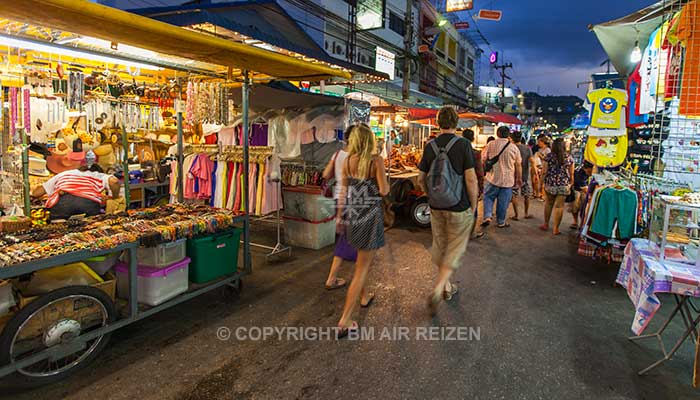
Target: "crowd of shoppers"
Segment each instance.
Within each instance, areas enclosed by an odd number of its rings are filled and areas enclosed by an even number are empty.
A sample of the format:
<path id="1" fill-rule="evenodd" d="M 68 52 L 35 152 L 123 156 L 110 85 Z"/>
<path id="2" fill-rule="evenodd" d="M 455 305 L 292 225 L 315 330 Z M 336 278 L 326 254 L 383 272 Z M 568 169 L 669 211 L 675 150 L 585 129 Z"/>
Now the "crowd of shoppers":
<path id="1" fill-rule="evenodd" d="M 427 301 L 431 314 L 435 313 L 440 302 L 451 300 L 458 291 L 457 285 L 450 278 L 460 266 L 470 240 L 483 236 L 483 232 L 476 228 L 478 201 L 483 200 L 483 227 L 490 226 L 495 215 L 497 228 L 508 228 L 507 212 L 512 203 L 514 212 L 511 220 L 530 219 L 530 199 L 539 198 L 545 202 L 542 230 L 559 235 L 566 202 L 574 219 L 571 229 L 578 228 L 578 214 L 593 166 L 587 162 L 576 169 L 563 139 L 552 140 L 548 135 L 538 135 L 535 149 L 523 142 L 523 135 L 504 126 L 497 128 L 496 138 L 490 138 L 481 153 L 473 148 L 474 132 L 468 129 L 460 136 L 456 134 L 459 118 L 453 107 L 443 107 L 438 114 L 437 121 L 440 131 L 427 141 L 419 166 L 419 187 L 426 193 L 431 210 L 432 261 L 437 269 L 437 279 Z M 389 188 L 383 158 L 378 155 L 374 134 L 366 124 L 351 126 L 346 133 L 347 146 L 335 153 L 324 172 L 325 179 L 335 178 L 338 183 L 334 196 L 337 203 L 337 238 L 333 261 L 325 286 L 330 290 L 344 287 L 347 283 L 337 275 L 343 261 L 355 261 L 355 269 L 338 326 L 339 337 L 358 327 L 352 318 L 357 306 L 368 307 L 375 297 L 368 289 L 368 275 L 376 251 L 384 245 L 384 214 L 382 198 L 388 194 Z"/>

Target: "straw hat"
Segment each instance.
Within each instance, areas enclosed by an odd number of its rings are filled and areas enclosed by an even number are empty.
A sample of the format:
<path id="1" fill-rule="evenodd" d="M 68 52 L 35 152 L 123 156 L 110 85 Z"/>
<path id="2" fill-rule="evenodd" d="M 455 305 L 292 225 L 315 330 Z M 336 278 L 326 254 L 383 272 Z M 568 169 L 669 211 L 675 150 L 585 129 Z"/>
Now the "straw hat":
<path id="1" fill-rule="evenodd" d="M 28 157 L 28 161 L 29 159 L 28 172 L 32 175 L 45 177 L 51 175 L 47 169 L 47 161 L 41 158 L 33 157 Z"/>
<path id="2" fill-rule="evenodd" d="M 57 138 L 55 141 L 55 146 L 53 150 L 53 154 L 56 155 L 67 155 L 70 149 L 66 143 L 64 138 Z"/>

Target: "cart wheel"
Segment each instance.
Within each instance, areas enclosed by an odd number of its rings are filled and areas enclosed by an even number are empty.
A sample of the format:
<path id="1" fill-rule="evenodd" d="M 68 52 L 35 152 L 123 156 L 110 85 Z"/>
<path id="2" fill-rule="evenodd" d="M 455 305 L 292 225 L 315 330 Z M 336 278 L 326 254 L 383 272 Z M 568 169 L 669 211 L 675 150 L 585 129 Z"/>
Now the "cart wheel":
<path id="1" fill-rule="evenodd" d="M 430 227 L 430 209 L 427 198 L 423 197 L 415 200 L 415 201 L 411 208 L 411 218 L 414 224 L 422 228 L 426 228 Z"/>
<path id="2" fill-rule="evenodd" d="M 243 286 L 243 282 L 240 278 L 238 280 L 229 284 L 224 286 L 224 295 L 227 300 L 239 300 Z"/>
<path id="3" fill-rule="evenodd" d="M 78 336 L 108 325 L 114 321 L 117 316 L 113 302 L 104 291 L 86 286 L 70 286 L 52 291 L 32 302 L 15 314 L 5 327 L 0 337 L 0 366 L 18 361 L 49 348 L 64 344 L 78 343 L 73 341 Z M 3 378 L 3 382 L 10 386 L 26 388 L 40 386 L 61 380 L 85 366 L 99 355 L 107 344 L 111 334 L 104 334 L 82 345 L 54 354 L 49 358 L 19 369 L 13 374 Z"/>

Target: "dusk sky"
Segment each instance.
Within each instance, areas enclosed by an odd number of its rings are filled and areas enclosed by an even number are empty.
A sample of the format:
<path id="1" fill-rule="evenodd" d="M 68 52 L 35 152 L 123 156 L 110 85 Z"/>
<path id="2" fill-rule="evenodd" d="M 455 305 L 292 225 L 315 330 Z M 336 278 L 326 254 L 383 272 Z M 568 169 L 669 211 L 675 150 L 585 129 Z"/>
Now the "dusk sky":
<path id="1" fill-rule="evenodd" d="M 478 21 L 478 26 L 486 38 L 491 44 L 491 48 L 502 53 L 504 61 L 514 63 L 514 69 L 509 71 L 509 75 L 515 80 L 515 86 L 528 91 L 535 91 L 539 88 L 540 94 L 585 94 L 585 86 L 577 89 L 576 84 L 588 80 L 591 73 L 606 70 L 600 65 L 607 57 L 593 33 L 588 30 L 588 25 L 607 21 L 618 18 L 655 3 L 655 0 L 591 0 L 587 1 L 557 0 L 475 0 L 473 13 L 478 13 L 479 8 L 503 10 L 503 18 L 500 22 Z M 481 78 L 483 83 L 489 83 L 489 76 L 497 77 L 487 65 L 482 65 Z M 481 45 L 488 56 L 491 50 L 487 45 Z M 461 13 L 462 19 L 469 19 L 468 13 Z"/>

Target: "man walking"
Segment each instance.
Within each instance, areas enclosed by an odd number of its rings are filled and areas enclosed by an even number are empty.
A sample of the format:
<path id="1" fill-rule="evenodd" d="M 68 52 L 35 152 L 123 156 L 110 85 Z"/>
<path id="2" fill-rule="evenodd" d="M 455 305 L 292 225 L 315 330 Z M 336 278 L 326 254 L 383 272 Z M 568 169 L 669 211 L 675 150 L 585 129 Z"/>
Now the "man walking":
<path id="1" fill-rule="evenodd" d="M 419 167 L 420 172 L 419 183 L 427 194 L 431 208 L 431 224 L 433 240 L 432 249 L 432 261 L 439 269 L 437 283 L 429 299 L 430 314 L 435 314 L 437 305 L 444 299 L 449 301 L 457 292 L 457 286 L 450 282 L 450 278 L 459 265 L 469 240 L 474 222 L 474 213 L 472 207 L 476 207 L 478 196 L 478 186 L 474 158 L 471 145 L 468 141 L 454 134 L 459 118 L 453 107 L 443 107 L 439 112 L 437 121 L 441 134 L 426 145 Z"/>
<path id="2" fill-rule="evenodd" d="M 494 202 L 496 202 L 497 228 L 506 228 L 510 226 L 506 220 L 508 208 L 512 198 L 512 190 L 514 186 L 522 187 L 522 161 L 520 152 L 516 146 L 510 142 L 510 129 L 504 125 L 497 129 L 497 139 L 487 144 L 482 152 L 486 173 L 483 204 L 484 212 L 484 220 L 481 226 L 488 226 L 491 222 Z"/>
<path id="3" fill-rule="evenodd" d="M 513 191 L 513 197 L 512 202 L 514 210 L 514 215 L 513 220 L 518 221 L 520 216 L 519 199 L 522 198 L 524 207 L 524 218 L 529 219 L 533 217 L 529 214 L 530 200 L 533 194 L 533 190 L 531 184 L 535 179 L 535 177 L 531 177 L 531 171 L 530 166 L 534 164 L 532 149 L 522 142 L 522 133 L 516 131 L 511 133 L 511 139 L 518 149 L 520 153 L 522 162 L 522 186 L 514 186 Z"/>

